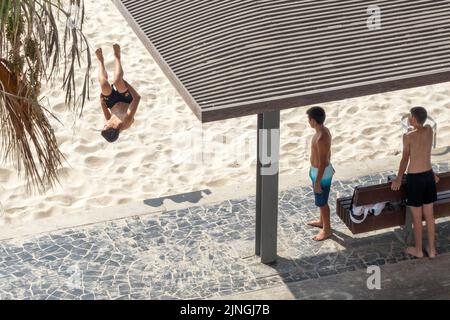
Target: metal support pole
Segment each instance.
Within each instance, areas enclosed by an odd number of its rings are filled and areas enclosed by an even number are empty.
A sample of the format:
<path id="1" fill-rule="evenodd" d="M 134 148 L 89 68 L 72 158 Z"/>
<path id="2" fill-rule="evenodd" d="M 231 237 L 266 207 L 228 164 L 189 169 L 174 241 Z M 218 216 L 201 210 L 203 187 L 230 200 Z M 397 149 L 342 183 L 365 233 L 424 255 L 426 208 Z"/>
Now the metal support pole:
<path id="1" fill-rule="evenodd" d="M 260 246 L 261 248 L 261 192 L 262 188 L 261 187 L 262 183 L 261 178 L 261 170 L 262 164 L 259 156 L 260 152 L 260 136 L 259 132 L 262 130 L 263 122 L 263 115 L 258 113 L 257 126 L 257 150 L 256 183 L 256 219 L 255 242 L 255 255 L 260 256 L 261 251 Z"/>
<path id="2" fill-rule="evenodd" d="M 276 261 L 277 257 L 277 242 L 278 198 L 279 157 L 280 145 L 280 111 L 258 114 L 257 164 L 256 209 L 256 222 L 255 251 L 261 258 L 262 263 L 268 264 Z"/>

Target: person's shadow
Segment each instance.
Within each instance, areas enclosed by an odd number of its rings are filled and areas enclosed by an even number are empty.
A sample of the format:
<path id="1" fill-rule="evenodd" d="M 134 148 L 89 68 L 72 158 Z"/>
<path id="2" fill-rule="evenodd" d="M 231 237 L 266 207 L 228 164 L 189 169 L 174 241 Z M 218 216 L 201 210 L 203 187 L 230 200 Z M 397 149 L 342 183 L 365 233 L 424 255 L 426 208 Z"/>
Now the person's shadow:
<path id="1" fill-rule="evenodd" d="M 346 287 L 346 282 L 355 277 L 361 277 L 361 273 L 349 274 L 348 272 L 365 270 L 370 266 L 382 266 L 388 264 L 395 264 L 399 262 L 414 259 L 403 252 L 406 244 L 402 239 L 403 231 L 400 227 L 393 230 L 357 238 L 337 230 L 333 230 L 333 235 L 328 241 L 333 241 L 342 246 L 341 250 L 334 252 L 325 252 L 317 254 L 306 255 L 296 258 L 290 258 L 279 256 L 275 262 L 269 265 L 275 272 L 270 276 L 279 277 L 289 291 L 292 298 L 297 299 L 335 299 L 339 300 L 354 299 L 354 294 L 358 293 L 358 299 L 363 298 L 371 299 L 377 297 L 368 291 L 364 292 L 356 288 Z M 448 252 L 450 221 L 444 221 L 436 225 L 437 229 L 441 231 L 437 239 L 438 249 L 438 256 Z M 326 278 L 330 287 L 323 288 L 324 281 L 302 282 Z"/>
<path id="2" fill-rule="evenodd" d="M 145 204 L 152 207 L 159 207 L 163 205 L 165 199 L 166 200 L 173 200 L 171 201 L 181 204 L 179 203 L 184 203 L 188 202 L 193 204 L 197 204 L 203 198 L 204 194 L 209 195 L 213 193 L 208 189 L 198 191 L 169 196 L 158 198 L 144 200 L 144 204 Z"/>

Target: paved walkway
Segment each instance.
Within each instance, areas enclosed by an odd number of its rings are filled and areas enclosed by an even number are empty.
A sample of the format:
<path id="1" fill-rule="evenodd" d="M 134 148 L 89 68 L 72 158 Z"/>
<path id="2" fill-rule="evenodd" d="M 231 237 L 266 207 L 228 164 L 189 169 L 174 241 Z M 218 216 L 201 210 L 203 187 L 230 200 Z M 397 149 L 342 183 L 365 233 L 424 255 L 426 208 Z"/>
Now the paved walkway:
<path id="1" fill-rule="evenodd" d="M 254 198 L 226 201 L 222 203 L 167 212 L 157 215 L 152 214 L 55 232 L 45 235 L 14 239 L 0 242 L 0 298 L 5 299 L 181 299 L 217 298 L 276 287 L 289 283 L 306 281 L 364 269 L 371 265 L 384 265 L 393 264 L 411 259 L 403 253 L 404 244 L 399 241 L 398 232 L 386 231 L 354 238 L 334 213 L 331 221 L 335 228 L 335 237 L 322 243 L 311 241 L 317 230 L 305 226 L 305 222 L 318 216 L 312 200 L 312 191 L 310 187 L 303 187 L 280 193 L 279 232 L 279 261 L 271 266 L 262 265 L 254 254 L 254 220 L 255 202 Z M 384 182 L 392 171 L 381 174 L 361 177 L 350 181 L 334 181 L 331 202 L 333 212 L 336 196 L 350 195 L 355 185 Z M 439 254 L 450 252 L 450 222 L 442 219 L 437 228 L 437 245 Z M 437 171 L 449 171 L 448 164 L 437 165 Z"/>
<path id="2" fill-rule="evenodd" d="M 367 282 L 373 284 L 372 274 L 368 274 L 366 270 L 360 270 L 348 272 L 317 279 L 289 283 L 274 287 L 226 297 L 230 300 L 270 300 L 274 298 L 284 300 L 374 300 L 378 299 L 385 300 L 450 300 L 450 254 L 439 255 L 435 260 L 426 259 L 418 260 L 407 260 L 397 263 L 380 266 L 380 286 L 368 289 Z"/>

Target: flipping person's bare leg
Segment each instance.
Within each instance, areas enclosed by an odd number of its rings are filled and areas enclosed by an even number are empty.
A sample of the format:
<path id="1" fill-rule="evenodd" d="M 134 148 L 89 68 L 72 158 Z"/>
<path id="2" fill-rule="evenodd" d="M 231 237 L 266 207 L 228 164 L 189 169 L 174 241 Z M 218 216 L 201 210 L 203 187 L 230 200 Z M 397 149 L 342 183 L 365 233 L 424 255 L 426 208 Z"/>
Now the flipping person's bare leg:
<path id="1" fill-rule="evenodd" d="M 124 73 L 123 68 L 121 62 L 121 49 L 119 45 L 118 44 L 114 44 L 113 46 L 115 58 L 115 66 L 114 81 L 114 85 L 119 92 L 122 93 L 126 92 L 128 89 L 123 79 Z"/>
<path id="2" fill-rule="evenodd" d="M 103 53 L 101 48 L 100 48 L 95 51 L 96 55 L 99 62 L 99 75 L 98 77 L 99 83 L 101 87 L 101 91 L 104 96 L 108 96 L 111 94 L 112 90 L 111 86 L 108 80 L 108 75 L 104 64 L 104 60 Z"/>
<path id="3" fill-rule="evenodd" d="M 428 205 L 424 205 L 423 210 L 424 216 L 426 221 L 428 234 L 428 256 L 432 259 L 436 257 L 435 236 L 435 224 L 434 211 L 433 204 L 426 204 Z"/>

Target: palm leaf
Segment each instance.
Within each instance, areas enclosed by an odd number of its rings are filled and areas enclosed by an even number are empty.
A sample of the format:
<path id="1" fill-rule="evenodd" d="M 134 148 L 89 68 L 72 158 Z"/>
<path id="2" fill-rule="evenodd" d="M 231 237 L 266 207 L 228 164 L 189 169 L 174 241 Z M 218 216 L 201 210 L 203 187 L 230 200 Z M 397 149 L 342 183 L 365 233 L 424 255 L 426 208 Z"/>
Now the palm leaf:
<path id="1" fill-rule="evenodd" d="M 19 173 L 23 173 L 27 180 L 28 191 L 43 191 L 58 182 L 58 170 L 64 159 L 58 147 L 55 135 L 48 118 L 54 116 L 44 107 L 40 91 L 42 82 L 54 81 L 59 73 L 62 64 L 62 90 L 66 93 L 65 98 L 71 112 L 82 114 L 84 104 L 89 97 L 89 78 L 91 65 L 90 50 L 87 40 L 82 31 L 82 24 L 84 20 L 84 2 L 80 0 L 61 1 L 57 0 L 0 0 L 0 150 L 2 159 L 14 163 Z M 65 8 L 75 4 L 79 8 L 77 25 L 66 23 L 72 13 Z M 84 73 L 84 82 L 78 93 L 75 78 L 80 70 Z M 63 32 L 64 38 L 59 37 Z"/>

